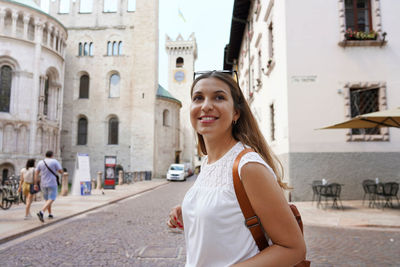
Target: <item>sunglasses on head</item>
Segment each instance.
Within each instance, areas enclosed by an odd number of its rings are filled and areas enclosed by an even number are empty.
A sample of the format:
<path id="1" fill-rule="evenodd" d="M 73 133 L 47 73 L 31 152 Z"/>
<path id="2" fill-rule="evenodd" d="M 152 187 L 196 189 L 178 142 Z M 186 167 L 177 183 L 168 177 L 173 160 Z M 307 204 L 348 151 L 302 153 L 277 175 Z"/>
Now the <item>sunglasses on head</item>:
<path id="1" fill-rule="evenodd" d="M 239 83 L 237 71 L 235 70 L 214 70 L 210 71 L 198 71 L 194 72 L 193 76 L 193 80 L 194 80 L 201 76 L 201 75 L 214 73 L 214 72 L 218 73 L 222 73 L 231 75 L 235 80 L 238 84 Z"/>

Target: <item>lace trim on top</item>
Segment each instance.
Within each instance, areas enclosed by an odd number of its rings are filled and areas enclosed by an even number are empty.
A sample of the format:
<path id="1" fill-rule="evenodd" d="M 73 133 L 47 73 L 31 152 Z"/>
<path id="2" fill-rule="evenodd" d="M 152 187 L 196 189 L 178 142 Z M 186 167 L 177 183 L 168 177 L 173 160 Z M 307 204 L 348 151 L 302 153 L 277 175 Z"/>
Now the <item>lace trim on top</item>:
<path id="1" fill-rule="evenodd" d="M 244 149 L 244 145 L 240 142 L 238 142 L 223 156 L 215 162 L 210 164 L 207 164 L 208 157 L 206 155 L 201 165 L 201 171 L 195 182 L 194 187 L 203 187 L 228 188 L 233 188 L 232 169 L 234 160 L 240 152 Z M 244 155 L 241 160 L 239 164 L 239 175 L 241 170 L 242 166 L 249 162 L 255 162 L 259 163 L 263 165 L 273 173 L 272 169 L 265 162 L 260 155 L 255 152 L 251 152 Z"/>

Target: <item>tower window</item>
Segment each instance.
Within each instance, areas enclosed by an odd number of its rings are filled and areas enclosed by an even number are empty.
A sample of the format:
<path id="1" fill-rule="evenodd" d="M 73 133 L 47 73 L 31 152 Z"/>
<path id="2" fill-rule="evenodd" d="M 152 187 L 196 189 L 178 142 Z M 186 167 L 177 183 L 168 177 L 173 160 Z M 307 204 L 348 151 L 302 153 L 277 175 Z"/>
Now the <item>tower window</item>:
<path id="1" fill-rule="evenodd" d="M 119 123 L 117 118 L 115 117 L 111 117 L 108 123 L 108 144 L 118 144 L 118 133 Z"/>
<path id="2" fill-rule="evenodd" d="M 121 40 L 118 45 L 118 55 L 122 55 L 122 52 L 123 44 Z"/>
<path id="3" fill-rule="evenodd" d="M 87 75 L 83 75 L 80 77 L 80 81 L 79 98 L 82 99 L 88 99 L 89 93 L 89 76 Z"/>
<path id="4" fill-rule="evenodd" d="M 89 54 L 89 50 L 88 43 L 85 42 L 84 45 L 84 56 L 87 56 Z"/>
<path id="5" fill-rule="evenodd" d="M 78 140 L 77 144 L 80 145 L 86 145 L 87 143 L 87 130 L 88 122 L 86 118 L 80 118 L 78 122 Z"/>
<path id="6" fill-rule="evenodd" d="M 108 41 L 107 46 L 107 55 L 110 56 L 112 55 L 112 45 L 111 41 Z"/>
<path id="7" fill-rule="evenodd" d="M 115 97 L 119 97 L 120 95 L 120 76 L 117 74 L 112 74 L 110 78 L 109 87 L 109 97 L 111 98 Z"/>
<path id="8" fill-rule="evenodd" d="M 81 41 L 79 44 L 78 55 L 81 56 L 83 55 L 83 47 Z"/>
<path id="9" fill-rule="evenodd" d="M 93 56 L 93 44 L 94 43 L 90 42 L 89 47 L 89 56 Z"/>
<path id="10" fill-rule="evenodd" d="M 178 57 L 176 60 L 176 67 L 178 68 L 182 68 L 184 65 L 184 59 L 182 57 Z"/>
<path id="11" fill-rule="evenodd" d="M 44 115 L 48 115 L 48 111 L 49 97 L 49 78 L 46 78 L 45 82 L 44 95 L 44 100 L 43 113 Z"/>
<path id="12" fill-rule="evenodd" d="M 163 111 L 163 126 L 169 126 L 169 109 L 168 111 L 167 109 Z"/>
<path id="13" fill-rule="evenodd" d="M 0 112 L 9 112 L 10 108 L 10 99 L 11 91 L 12 75 L 12 71 L 11 67 L 10 67 L 6 65 L 6 66 L 1 67 L 0 82 Z"/>

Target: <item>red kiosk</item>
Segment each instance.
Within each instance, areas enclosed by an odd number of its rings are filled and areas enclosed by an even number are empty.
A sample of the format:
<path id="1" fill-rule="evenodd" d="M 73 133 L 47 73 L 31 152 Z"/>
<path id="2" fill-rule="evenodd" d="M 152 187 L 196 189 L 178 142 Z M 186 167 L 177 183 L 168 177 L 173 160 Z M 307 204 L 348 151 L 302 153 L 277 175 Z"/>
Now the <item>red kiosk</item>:
<path id="1" fill-rule="evenodd" d="M 117 157 L 115 156 L 105 156 L 104 182 L 104 189 L 115 189 L 116 179 L 116 173 Z"/>

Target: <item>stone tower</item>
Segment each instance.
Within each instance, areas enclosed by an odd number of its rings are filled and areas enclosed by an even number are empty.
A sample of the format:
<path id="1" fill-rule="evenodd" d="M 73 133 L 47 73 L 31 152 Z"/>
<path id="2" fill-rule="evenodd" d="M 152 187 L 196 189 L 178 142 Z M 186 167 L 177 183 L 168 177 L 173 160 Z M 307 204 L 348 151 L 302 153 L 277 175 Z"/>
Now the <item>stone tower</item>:
<path id="1" fill-rule="evenodd" d="M 191 100 L 190 93 L 190 87 L 193 81 L 194 63 L 197 58 L 197 43 L 193 32 L 186 41 L 180 34 L 175 41 L 168 36 L 166 36 L 166 50 L 169 58 L 168 69 L 168 91 L 182 103 L 182 107 L 180 111 L 180 148 L 181 152 L 179 156 L 180 163 L 189 162 L 192 167 L 194 163 L 194 158 L 196 151 L 195 135 L 191 126 L 189 114 L 190 112 L 190 104 Z"/>

